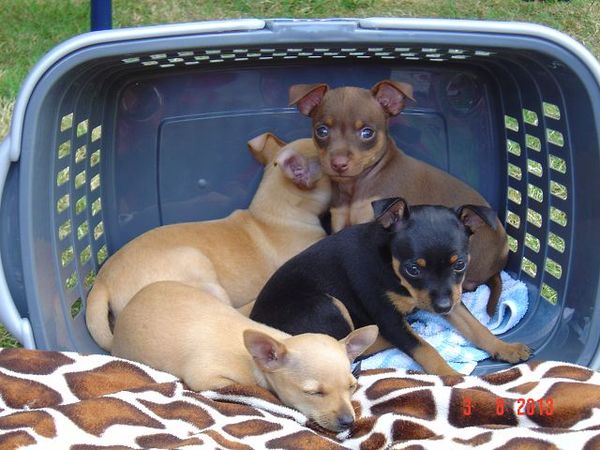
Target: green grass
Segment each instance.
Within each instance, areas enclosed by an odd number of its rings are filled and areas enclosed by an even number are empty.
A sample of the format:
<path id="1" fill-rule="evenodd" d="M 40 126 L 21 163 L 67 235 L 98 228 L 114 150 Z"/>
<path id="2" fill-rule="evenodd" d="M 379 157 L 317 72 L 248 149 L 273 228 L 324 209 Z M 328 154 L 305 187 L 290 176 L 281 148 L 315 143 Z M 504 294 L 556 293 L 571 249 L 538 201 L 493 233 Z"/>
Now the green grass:
<path id="1" fill-rule="evenodd" d="M 376 16 L 465 18 L 526 21 L 549 25 L 567 33 L 578 39 L 598 57 L 600 53 L 600 0 L 573 0 L 569 2 L 551 1 L 495 0 L 366 0 L 225 0 L 218 2 L 210 0 L 113 0 L 113 27 L 120 27 L 214 19 L 248 17 L 359 17 Z M 5 100 L 14 98 L 25 75 L 43 54 L 58 43 L 74 35 L 87 31 L 89 27 L 89 0 L 2 0 L 0 11 L 0 78 L 0 99 Z"/>
<path id="2" fill-rule="evenodd" d="M 600 58 L 600 0 L 573 0 L 569 2 L 552 1 L 496 0 L 261 0 L 223 0 L 219 2 L 211 0 L 113 0 L 113 27 L 123 27 L 214 19 L 252 17 L 359 17 L 376 16 L 464 18 L 525 21 L 548 25 L 573 36 L 589 48 L 596 56 Z M 0 0 L 0 129 L 0 139 L 7 133 L 11 113 L 19 87 L 28 72 L 44 53 L 62 41 L 77 34 L 87 31 L 89 27 L 89 0 Z M 14 346 L 14 340 L 0 328 L 0 346 Z M 549 162 L 554 170 L 563 171 L 564 160 L 555 159 Z M 552 219 L 561 225 L 567 220 L 555 210 Z M 562 144 L 562 137 L 553 132 L 548 138 Z M 513 153 L 520 152 L 518 145 L 509 148 Z M 534 117 L 530 115 L 526 119 L 533 122 Z M 547 110 L 552 114 L 552 105 Z M 100 209 L 98 204 L 92 207 Z"/>
<path id="3" fill-rule="evenodd" d="M 0 10 L 0 59 L 0 98 L 12 98 L 16 95 L 18 88 L 28 71 L 44 53 L 58 43 L 73 35 L 84 32 L 88 29 L 89 13 L 88 14 L 89 2 L 84 0 L 72 1 L 48 0 L 2 0 L 2 6 Z"/>
<path id="4" fill-rule="evenodd" d="M 0 325 L 0 347 L 13 348 L 22 346 L 17 342 L 17 341 L 4 327 Z"/>

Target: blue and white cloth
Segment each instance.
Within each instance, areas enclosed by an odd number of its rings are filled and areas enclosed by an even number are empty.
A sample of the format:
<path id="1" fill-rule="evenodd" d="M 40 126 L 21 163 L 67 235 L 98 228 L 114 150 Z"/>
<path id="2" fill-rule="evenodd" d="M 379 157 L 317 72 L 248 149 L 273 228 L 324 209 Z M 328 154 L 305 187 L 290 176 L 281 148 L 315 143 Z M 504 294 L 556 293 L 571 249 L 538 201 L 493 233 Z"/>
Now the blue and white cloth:
<path id="1" fill-rule="evenodd" d="M 406 316 L 413 329 L 439 352 L 452 368 L 463 374 L 471 374 L 478 362 L 489 357 L 488 353 L 476 347 L 459 334 L 443 316 L 425 311 L 418 311 Z M 492 319 L 488 316 L 486 310 L 490 289 L 484 285 L 479 286 L 474 292 L 464 292 L 462 299 L 463 303 L 480 322 L 496 335 L 504 333 L 515 326 L 526 314 L 528 307 L 528 293 L 526 285 L 522 282 L 514 279 L 502 271 L 502 290 L 498 303 L 497 309 Z M 380 368 L 397 368 L 419 370 L 423 370 L 420 365 L 402 351 L 392 348 L 383 351 L 361 360 L 361 370 Z"/>

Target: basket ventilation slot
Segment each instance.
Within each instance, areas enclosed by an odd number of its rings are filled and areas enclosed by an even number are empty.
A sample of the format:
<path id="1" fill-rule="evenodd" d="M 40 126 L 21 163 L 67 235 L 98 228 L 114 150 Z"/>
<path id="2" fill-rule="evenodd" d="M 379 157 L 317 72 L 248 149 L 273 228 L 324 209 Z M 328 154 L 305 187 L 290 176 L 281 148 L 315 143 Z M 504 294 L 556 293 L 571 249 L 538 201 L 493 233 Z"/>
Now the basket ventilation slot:
<path id="1" fill-rule="evenodd" d="M 84 305 L 85 292 L 91 288 L 95 278 L 97 265 L 101 264 L 108 256 L 105 240 L 104 225 L 101 213 L 101 178 L 100 169 L 102 134 L 102 125 L 94 125 L 90 117 L 77 117 L 76 113 L 70 112 L 60 118 L 58 126 L 60 131 L 56 153 L 56 182 L 55 195 L 58 255 L 63 272 L 61 277 L 64 281 L 64 295 L 72 319 L 79 317 Z"/>
<path id="2" fill-rule="evenodd" d="M 540 296 L 553 305 L 558 301 L 564 265 L 561 261 L 566 251 L 567 236 L 562 234 L 566 232 L 568 217 L 564 203 L 569 197 L 566 176 L 568 169 L 568 163 L 564 156 L 565 138 L 560 130 L 565 127 L 561 122 L 562 115 L 560 108 L 554 103 L 544 101 L 534 107 L 521 108 L 518 112 L 505 111 L 504 124 L 506 135 L 507 167 L 507 210 L 506 217 L 509 251 L 519 259 L 521 271 L 530 278 L 541 277 Z M 543 266 L 544 271 L 539 270 Z"/>
<path id="3" fill-rule="evenodd" d="M 446 49 L 427 47 L 324 47 L 320 48 L 248 48 L 188 50 L 169 53 L 159 53 L 125 58 L 120 61 L 124 64 L 133 65 L 141 65 L 145 67 L 168 68 L 179 66 L 191 66 L 201 64 L 215 64 L 235 61 L 235 62 L 268 60 L 324 59 L 370 59 L 442 62 L 454 60 L 458 61 L 476 57 L 488 57 L 496 53 L 488 50 Z"/>

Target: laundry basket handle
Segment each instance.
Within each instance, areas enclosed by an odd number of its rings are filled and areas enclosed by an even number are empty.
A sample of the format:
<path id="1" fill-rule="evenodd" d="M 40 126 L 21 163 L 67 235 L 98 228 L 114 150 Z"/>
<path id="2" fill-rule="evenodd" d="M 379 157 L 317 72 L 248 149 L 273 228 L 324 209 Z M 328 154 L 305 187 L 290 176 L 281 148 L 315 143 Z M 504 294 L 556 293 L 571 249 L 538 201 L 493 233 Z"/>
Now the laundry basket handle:
<path id="1" fill-rule="evenodd" d="M 0 255 L 0 321 L 17 340 L 26 348 L 34 349 L 35 345 L 31 325 L 28 319 L 21 317 L 9 291 L 2 263 L 1 253 Z M 11 162 L 10 153 L 10 145 L 11 141 L 10 134 L 0 142 L 0 201 L 2 198 L 2 193 Z"/>

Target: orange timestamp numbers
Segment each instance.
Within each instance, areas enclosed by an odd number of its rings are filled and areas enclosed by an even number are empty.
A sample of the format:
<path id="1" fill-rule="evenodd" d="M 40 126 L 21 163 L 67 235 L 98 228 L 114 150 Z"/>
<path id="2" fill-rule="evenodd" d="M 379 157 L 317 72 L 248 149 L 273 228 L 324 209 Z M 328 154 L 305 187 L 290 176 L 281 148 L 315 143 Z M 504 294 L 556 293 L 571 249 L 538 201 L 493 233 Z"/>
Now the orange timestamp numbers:
<path id="1" fill-rule="evenodd" d="M 519 398 L 515 400 L 516 412 L 517 415 L 538 416 L 552 416 L 554 412 L 554 404 L 552 398 L 548 397 L 535 400 L 531 398 Z M 463 416 L 471 416 L 475 410 L 471 400 L 468 396 L 463 399 Z M 495 411 L 497 416 L 504 415 L 506 409 L 506 400 L 499 397 L 496 400 Z"/>

